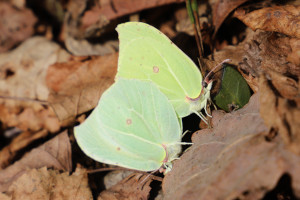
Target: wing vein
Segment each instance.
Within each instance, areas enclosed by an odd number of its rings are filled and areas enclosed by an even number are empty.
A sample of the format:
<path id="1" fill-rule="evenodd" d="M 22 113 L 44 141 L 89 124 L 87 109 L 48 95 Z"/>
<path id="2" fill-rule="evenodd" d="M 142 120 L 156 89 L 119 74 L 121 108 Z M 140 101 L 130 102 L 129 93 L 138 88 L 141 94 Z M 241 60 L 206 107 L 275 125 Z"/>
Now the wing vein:
<path id="1" fill-rule="evenodd" d="M 180 82 L 178 78 L 175 74 L 166 60 L 163 56 L 158 53 L 160 51 L 156 48 L 155 47 L 154 45 L 153 47 L 156 51 L 159 57 L 161 57 L 164 62 L 166 65 L 168 69 L 173 77 L 177 82 L 181 89 L 184 91 L 185 95 L 187 95 L 187 92 L 186 91 Z"/>
<path id="2" fill-rule="evenodd" d="M 132 152 L 115 140 L 113 139 L 115 138 L 111 138 L 111 140 L 113 140 L 115 144 L 114 145 L 120 146 L 123 150 L 124 153 L 131 156 L 135 158 L 141 158 L 139 159 L 144 160 L 146 159 L 142 156 Z M 106 128 L 108 127 L 104 125 L 104 127 L 99 128 L 103 130 L 102 131 L 106 134 L 105 135 L 109 136 L 109 131 L 103 129 L 105 126 Z M 110 129 L 114 131 L 120 132 L 122 132 L 111 128 L 110 128 Z M 157 161 L 153 159 L 147 158 L 147 160 L 151 160 L 157 162 Z M 115 161 L 111 160 L 109 160 L 113 163 L 117 163 Z M 96 152 L 98 151 L 97 147 L 96 149 L 95 147 Z M 132 136 L 134 135 L 126 134 Z M 108 159 L 106 158 L 105 158 L 106 160 Z M 125 150 L 127 151 L 124 151 Z"/>
<path id="3" fill-rule="evenodd" d="M 102 126 L 112 131 L 114 131 L 121 134 L 128 136 L 130 136 L 139 140 L 143 141 L 152 145 L 155 145 L 160 147 L 161 146 L 156 143 L 154 143 L 141 137 L 134 135 L 130 133 L 126 132 L 116 129 L 113 128 L 105 125 L 106 124 L 102 124 Z"/>
<path id="4" fill-rule="evenodd" d="M 156 106 L 154 102 L 156 101 L 154 99 L 153 88 L 151 88 L 151 95 L 152 99 L 151 97 L 153 108 L 154 106 L 154 110 L 155 118 L 158 125 L 160 123 L 157 117 L 158 117 L 157 110 L 156 111 L 157 107 L 157 104 Z M 160 139 L 162 142 L 162 133 L 163 135 L 161 128 L 161 126 L 158 126 L 159 129 Z"/>

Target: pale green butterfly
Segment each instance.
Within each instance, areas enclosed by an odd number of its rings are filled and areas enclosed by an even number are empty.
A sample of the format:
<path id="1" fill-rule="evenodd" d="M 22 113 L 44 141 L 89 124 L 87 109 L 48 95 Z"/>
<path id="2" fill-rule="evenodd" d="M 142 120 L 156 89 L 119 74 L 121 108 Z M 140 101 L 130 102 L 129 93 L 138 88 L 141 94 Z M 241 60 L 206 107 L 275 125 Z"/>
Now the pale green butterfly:
<path id="1" fill-rule="evenodd" d="M 127 22 L 129 23 L 120 24 L 116 29 L 119 34 L 120 45 L 117 78 L 121 77 L 126 78 L 134 78 L 142 80 L 152 80 L 158 87 L 168 98 L 174 107 L 180 118 L 195 113 L 207 123 L 205 116 L 200 111 L 204 108 L 206 109 L 207 102 L 210 97 L 210 90 L 212 86 L 212 82 L 208 83 L 207 87 L 202 87 L 202 75 L 197 67 L 190 58 L 186 55 L 165 35 L 155 28 L 147 24 L 139 22 Z"/>
<path id="2" fill-rule="evenodd" d="M 144 171 L 151 171 L 159 169 L 163 167 L 166 172 L 171 170 L 172 166 L 171 161 L 177 158 L 181 150 L 182 124 L 173 107 L 170 103 L 165 95 L 158 89 L 156 85 L 149 81 L 120 79 L 103 93 L 97 106 L 83 123 L 75 128 L 74 133 L 78 144 L 85 154 L 97 161 L 109 164 L 117 165 L 122 167 Z"/>

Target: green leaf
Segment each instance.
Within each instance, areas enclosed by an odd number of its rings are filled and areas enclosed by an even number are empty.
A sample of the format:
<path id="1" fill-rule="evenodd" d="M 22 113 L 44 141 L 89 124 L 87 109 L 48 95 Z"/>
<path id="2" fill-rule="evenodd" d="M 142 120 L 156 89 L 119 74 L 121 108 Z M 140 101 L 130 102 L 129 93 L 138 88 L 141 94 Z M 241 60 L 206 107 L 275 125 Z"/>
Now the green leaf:
<path id="1" fill-rule="evenodd" d="M 220 108 L 228 112 L 241 108 L 246 104 L 247 104 L 250 98 L 251 94 L 250 88 L 245 80 L 242 76 L 237 70 L 232 67 L 227 66 L 224 71 L 223 76 L 221 87 L 221 89 L 217 95 L 213 99 L 216 105 Z"/>

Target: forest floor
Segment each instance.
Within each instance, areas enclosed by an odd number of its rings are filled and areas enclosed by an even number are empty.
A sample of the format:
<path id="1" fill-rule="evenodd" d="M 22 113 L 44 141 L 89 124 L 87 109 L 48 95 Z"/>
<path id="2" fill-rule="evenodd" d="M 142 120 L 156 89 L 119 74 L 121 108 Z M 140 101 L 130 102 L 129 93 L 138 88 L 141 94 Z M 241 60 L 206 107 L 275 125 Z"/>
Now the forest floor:
<path id="1" fill-rule="evenodd" d="M 189 18 L 185 2 L 181 0 L 141 0 L 137 1 L 107 0 L 61 0 L 49 1 L 27 0 L 8 0 L 0 2 L 0 119 L 1 123 L 0 142 L 0 200 L 25 199 L 205 199 L 300 199 L 300 17 L 300 1 L 289 1 L 209 0 L 204 3 L 199 2 L 198 8 L 203 52 L 199 54 L 195 37 L 195 27 Z M 183 119 L 183 131 L 190 130 L 182 140 L 194 143 L 182 153 L 179 159 L 174 161 L 172 170 L 165 175 L 157 173 L 152 174 L 113 167 L 104 163 L 97 162 L 85 155 L 78 145 L 74 136 L 74 127 L 82 123 L 96 106 L 101 96 L 114 82 L 118 67 L 119 47 L 118 34 L 115 29 L 117 25 L 129 21 L 141 21 L 155 27 L 168 37 L 197 64 L 202 63 L 203 76 L 214 67 L 226 59 L 231 59 L 227 64 L 236 70 L 241 78 L 225 81 L 225 69 L 219 68 L 214 75 L 211 97 L 218 110 L 211 104 L 207 110 L 213 114 L 208 126 L 194 114 Z M 238 87 L 243 81 L 250 92 Z M 233 91 L 222 93 L 222 89 Z M 246 103 L 240 105 L 240 100 Z"/>

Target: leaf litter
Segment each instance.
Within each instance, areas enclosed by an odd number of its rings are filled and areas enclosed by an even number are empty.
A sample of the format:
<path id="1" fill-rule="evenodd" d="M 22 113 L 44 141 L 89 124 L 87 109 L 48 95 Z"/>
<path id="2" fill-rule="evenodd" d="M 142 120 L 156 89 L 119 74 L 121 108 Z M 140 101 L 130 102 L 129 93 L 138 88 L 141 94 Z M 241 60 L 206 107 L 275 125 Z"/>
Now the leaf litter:
<path id="1" fill-rule="evenodd" d="M 87 175 L 86 170 L 79 167 L 77 167 L 75 172 L 70 175 L 69 176 L 69 172 L 65 172 L 61 173 L 57 170 L 51 170 L 44 167 L 37 169 L 27 169 L 9 188 L 6 195 L 11 197 L 12 200 L 17 199 L 31 200 L 32 199 L 51 199 L 56 200 L 67 199 L 71 200 L 72 199 L 84 199 L 89 200 L 93 199 L 92 194 L 88 186 L 88 179 Z"/>
<path id="2" fill-rule="evenodd" d="M 300 184 L 299 180 L 300 168 L 298 167 L 300 163 L 300 157 L 288 150 L 283 142 L 278 137 L 271 141 L 267 141 L 266 136 L 269 131 L 259 113 L 259 94 L 256 94 L 251 97 L 249 104 L 242 109 L 231 113 L 225 114 L 220 111 L 213 112 L 213 129 L 201 130 L 193 134 L 192 141 L 194 143 L 190 149 L 180 157 L 182 158 L 175 162 L 173 170 L 166 176 L 163 182 L 163 189 L 165 194 L 164 199 L 227 199 L 242 198 L 245 191 L 248 199 L 258 199 L 262 198 L 264 194 L 275 186 L 278 180 L 284 173 L 288 173 L 292 177 L 292 186 L 296 194 L 300 195 Z"/>
<path id="3" fill-rule="evenodd" d="M 0 4 L 0 54 L 7 51 L 24 40 L 28 38 L 34 34 L 34 26 L 37 21 L 37 19 L 31 10 L 22 6 L 18 8 L 7 2 L 3 1 Z"/>
<path id="4" fill-rule="evenodd" d="M 300 6 L 294 5 L 286 5 L 284 6 L 274 6 L 260 9 L 246 14 L 244 10 L 239 10 L 235 11 L 235 16 L 245 23 L 249 27 L 254 30 L 260 29 L 260 30 L 280 32 L 290 36 L 300 38 L 300 21 L 299 17 L 300 11 Z"/>
<path id="5" fill-rule="evenodd" d="M 43 128 L 53 132 L 59 131 L 60 124 L 52 110 L 46 106 L 43 106 L 40 102 L 46 102 L 49 92 L 46 85 L 45 79 L 48 66 L 54 63 L 66 60 L 69 55 L 55 43 L 50 41 L 43 37 L 32 37 L 24 42 L 17 48 L 10 52 L 1 54 L 0 57 L 0 76 L 2 77 L 0 81 L 0 94 L 2 98 L 0 100 L 0 120 L 8 127 L 17 127 L 24 131 L 28 130 L 35 131 L 41 130 Z"/>
<path id="6" fill-rule="evenodd" d="M 184 195 L 193 199 L 230 199 L 234 198 L 247 199 L 259 199 L 274 188 L 282 175 L 287 174 L 291 179 L 291 186 L 295 195 L 300 198 L 299 187 L 300 183 L 299 172 L 299 98 L 300 48 L 298 24 L 299 5 L 291 3 L 280 6 L 266 2 L 267 8 L 260 8 L 252 11 L 254 3 L 241 4 L 248 1 L 238 0 L 236 1 L 209 1 L 214 13 L 212 22 L 211 17 L 201 16 L 203 28 L 211 28 L 210 23 L 216 25 L 216 31 L 221 31 L 221 25 L 226 24 L 231 17 L 230 12 L 236 9 L 233 16 L 243 21 L 249 28 L 236 38 L 245 38 L 243 42 L 228 45 L 227 41 L 217 44 L 219 51 L 215 52 L 215 62 L 206 61 L 209 69 L 225 59 L 230 58 L 255 93 L 248 105 L 241 110 L 226 114 L 219 111 L 213 113 L 213 130 L 204 129 L 193 134 L 194 145 L 176 161 L 172 171 L 166 176 L 163 182 L 164 199 L 178 199 Z M 62 28 L 59 39 L 73 55 L 71 56 L 65 50 L 41 37 L 31 37 L 36 18 L 27 13 L 21 23 L 27 23 L 27 28 L 5 36 L 12 36 L 11 42 L 0 56 L 0 91 L 2 96 L 28 98 L 36 101 L 30 103 L 21 99 L 0 100 L 0 117 L 3 129 L 14 128 L 13 131 L 20 132 L 0 152 L 1 175 L 5 177 L 6 183 L 0 183 L 5 193 L 0 193 L 0 199 L 12 199 L 14 194 L 30 199 L 50 195 L 49 190 L 57 198 L 74 199 L 79 198 L 92 199 L 90 187 L 87 183 L 86 171 L 77 164 L 76 171 L 71 174 L 70 144 L 64 149 L 61 144 L 50 150 L 39 150 L 35 149 L 16 160 L 19 153 L 28 150 L 33 143 L 52 134 L 57 134 L 67 127 L 73 126 L 76 116 L 92 109 L 96 104 L 101 94 L 113 81 L 117 63 L 116 40 L 98 47 L 90 39 L 113 31 L 119 17 L 152 7 L 156 7 L 157 3 L 153 2 L 136 6 L 136 2 L 110 1 L 102 1 L 102 8 L 95 4 L 88 5 L 86 1 L 72 1 L 67 5 L 60 1 L 61 8 L 67 8 L 67 14 L 64 21 L 60 13 L 61 9 L 51 11 L 62 24 Z M 146 182 L 144 190 L 138 187 L 142 174 L 130 176 L 108 189 L 100 193 L 98 199 L 127 198 L 148 198 L 150 190 L 150 180 Z M 171 27 L 176 25 L 170 20 L 160 26 L 173 35 L 177 35 Z M 212 32 L 208 30 L 204 35 L 206 45 L 210 45 Z M 151 12 L 150 20 L 154 21 L 159 14 Z M 78 189 L 71 193 L 64 189 L 67 184 L 71 189 Z M 171 0 L 159 3 L 161 5 L 176 2 Z M 27 193 L 36 187 L 38 192 L 32 194 Z M 25 41 L 15 49 L 10 49 L 22 41 Z M 54 152 L 65 155 L 62 160 Z M 83 115 L 75 120 L 82 121 L 85 116 Z M 24 32 L 21 39 L 15 36 Z M 36 100 L 46 102 L 46 104 L 37 103 Z M 65 137 L 63 144 L 71 139 Z M 50 186 L 58 184 L 52 191 Z M 78 172 L 79 179 L 73 179 Z M 205 12 L 207 7 L 200 5 Z M 146 13 L 139 15 L 146 18 Z M 108 52 L 113 54 L 103 56 Z M 30 169 L 22 168 L 28 165 Z M 32 180 L 38 180 L 36 185 Z M 58 119 L 66 120 L 61 123 Z"/>
<path id="7" fill-rule="evenodd" d="M 147 175 L 144 175 L 139 173 L 135 173 L 128 176 L 124 179 L 108 189 L 100 193 L 98 197 L 98 200 L 103 200 L 110 199 L 114 200 L 123 199 L 140 199 L 144 200 L 148 199 L 150 190 L 151 190 L 150 184 L 152 180 L 148 178 L 147 180 Z"/>
<path id="8" fill-rule="evenodd" d="M 70 172 L 72 169 L 71 146 L 68 135 L 65 131 L 39 147 L 35 148 L 22 157 L 22 158 L 6 168 L 0 171 L 0 192 L 6 191 L 17 178 L 24 174 L 26 169 L 37 169 L 43 167 L 54 168 L 52 169 L 62 170 Z"/>
<path id="9" fill-rule="evenodd" d="M 76 116 L 90 110 L 96 106 L 101 95 L 114 81 L 114 79 L 117 69 L 117 62 L 118 54 L 114 54 L 98 57 L 89 58 L 83 57 L 76 60 L 70 60 L 69 62 L 59 63 L 49 66 L 47 73 L 46 80 L 47 85 L 50 91 L 48 98 L 48 100 L 60 120 L 74 120 Z"/>
<path id="10" fill-rule="evenodd" d="M 300 145 L 299 132 L 300 100 L 299 96 L 300 56 L 300 38 L 294 34 L 294 28 L 287 27 L 284 30 L 272 25 L 276 23 L 273 18 L 264 22 L 264 27 L 254 21 L 252 29 L 258 28 L 267 30 L 271 27 L 273 31 L 280 31 L 292 37 L 276 33 L 271 33 L 263 31 L 258 31 L 251 41 L 246 44 L 246 53 L 243 57 L 243 61 L 239 66 L 247 80 L 251 79 L 251 83 L 255 85 L 262 95 L 260 99 L 261 103 L 261 115 L 269 129 L 273 131 L 280 136 L 290 150 L 299 155 L 300 153 L 299 143 Z M 299 21 L 295 20 L 294 13 L 300 12 L 300 6 L 282 6 L 266 9 L 261 9 L 259 16 L 263 14 L 269 16 L 271 11 L 275 12 L 289 22 L 283 21 L 282 23 L 289 23 L 297 24 Z M 290 12 L 286 12 L 288 7 L 289 9 Z"/>

